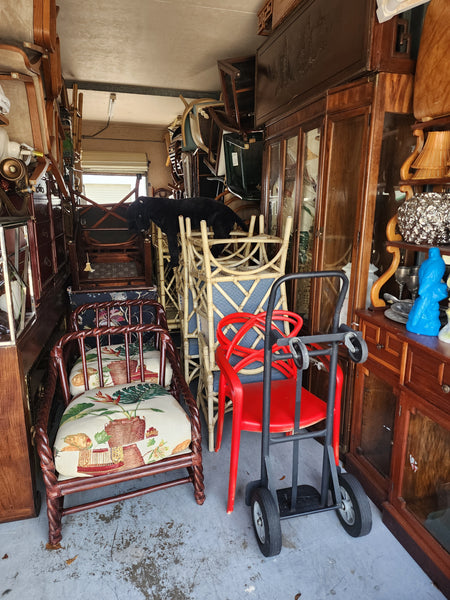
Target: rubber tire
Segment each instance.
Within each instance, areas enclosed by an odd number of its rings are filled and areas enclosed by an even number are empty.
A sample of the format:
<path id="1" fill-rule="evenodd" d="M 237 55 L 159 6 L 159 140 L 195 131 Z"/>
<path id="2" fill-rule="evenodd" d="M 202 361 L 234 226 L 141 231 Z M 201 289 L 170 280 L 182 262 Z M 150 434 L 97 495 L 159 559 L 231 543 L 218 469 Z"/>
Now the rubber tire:
<path id="1" fill-rule="evenodd" d="M 370 531 L 372 527 L 372 515 L 369 501 L 366 494 L 359 481 L 351 473 L 340 473 L 338 478 L 342 499 L 342 508 L 337 510 L 337 514 L 340 521 L 347 533 L 353 537 L 361 537 L 367 535 Z"/>
<path id="2" fill-rule="evenodd" d="M 348 351 L 349 356 L 352 361 L 356 363 L 363 363 L 367 361 L 368 355 L 368 348 L 365 340 L 359 337 L 355 334 L 352 338 L 352 342 L 355 348 L 353 352 L 349 350 Z"/>
<path id="3" fill-rule="evenodd" d="M 253 490 L 251 498 L 251 510 L 253 526 L 259 547 L 263 555 L 267 557 L 275 556 L 280 553 L 282 544 L 282 539 L 280 519 L 277 505 L 276 505 L 272 495 L 268 489 L 263 487 L 260 487 Z"/>

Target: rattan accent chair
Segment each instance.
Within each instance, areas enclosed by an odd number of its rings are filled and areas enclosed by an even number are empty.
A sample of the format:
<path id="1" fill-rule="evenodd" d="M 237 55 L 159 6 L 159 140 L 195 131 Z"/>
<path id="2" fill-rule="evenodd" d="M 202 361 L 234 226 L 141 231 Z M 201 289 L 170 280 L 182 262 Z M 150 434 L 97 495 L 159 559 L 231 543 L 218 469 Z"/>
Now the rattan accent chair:
<path id="1" fill-rule="evenodd" d="M 151 324 L 132 325 L 99 327 L 67 333 L 56 343 L 50 355 L 48 377 L 37 417 L 35 439 L 46 491 L 49 528 L 49 548 L 59 548 L 62 537 L 62 518 L 80 511 L 192 482 L 197 505 L 205 500 L 201 445 L 201 428 L 198 408 L 181 371 L 179 356 L 167 329 Z M 110 350 L 102 344 L 108 337 L 121 338 L 121 362 L 126 363 L 119 378 L 115 375 L 111 385 L 106 384 L 111 364 L 104 357 Z M 160 361 L 158 373 L 149 373 L 146 364 L 146 340 L 150 334 L 157 340 Z M 69 374 L 74 358 L 80 354 L 84 392 L 72 395 Z M 124 482 L 131 483 L 125 491 L 114 489 L 110 495 L 91 495 L 92 491 Z M 77 492 L 85 495 L 80 503 L 64 506 L 65 498 Z M 150 476 L 155 479 L 148 486 L 136 488 L 136 481 Z M 94 379 L 89 354 L 96 356 Z"/>

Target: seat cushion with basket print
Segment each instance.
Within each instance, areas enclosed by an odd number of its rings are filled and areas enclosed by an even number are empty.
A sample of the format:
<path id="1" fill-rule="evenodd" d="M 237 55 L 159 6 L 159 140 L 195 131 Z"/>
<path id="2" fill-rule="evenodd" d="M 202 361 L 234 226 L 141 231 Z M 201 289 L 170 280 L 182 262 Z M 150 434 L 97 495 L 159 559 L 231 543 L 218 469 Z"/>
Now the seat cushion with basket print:
<path id="1" fill-rule="evenodd" d="M 98 353 L 96 348 L 91 349 L 86 352 L 86 363 L 89 388 L 108 387 L 127 382 L 127 375 L 126 371 L 127 365 L 125 344 L 113 344 L 101 347 L 101 357 L 103 377 L 103 386 L 101 386 L 99 374 Z M 159 381 L 160 359 L 160 350 L 155 350 L 152 343 L 145 343 L 143 350 L 144 371 L 145 381 L 155 383 Z M 72 368 L 69 376 L 71 396 L 76 396 L 86 390 L 82 361 L 80 357 Z M 129 346 L 130 356 L 130 376 L 132 381 L 141 381 L 139 348 L 132 342 Z M 172 376 L 172 371 L 170 363 L 166 360 L 165 373 L 165 384 L 169 386 Z"/>
<path id="2" fill-rule="evenodd" d="M 184 410 L 168 391 L 156 383 L 143 383 L 139 382 L 122 385 L 116 385 L 107 389 L 103 388 L 91 389 L 80 395 L 68 405 L 63 414 L 54 444 L 55 465 L 60 478 L 92 476 L 135 468 L 186 451 L 191 441 L 191 425 Z"/>
<path id="3" fill-rule="evenodd" d="M 180 358 L 169 332 L 159 325 L 141 323 L 131 325 L 98 327 L 66 333 L 57 341 L 50 354 L 48 376 L 38 410 L 35 429 L 36 446 L 46 491 L 49 528 L 49 548 L 59 548 L 62 535 L 62 518 L 77 512 L 189 483 L 193 485 L 195 502 L 202 504 L 205 498 L 204 489 L 201 444 L 201 427 L 199 410 L 181 371 Z M 121 337 L 125 349 L 125 382 L 108 386 L 103 385 L 109 374 L 103 368 L 103 340 Z M 157 383 L 146 380 L 145 344 L 147 339 L 156 339 L 160 363 Z M 80 356 L 85 389 L 74 398 L 70 390 L 69 367 L 76 356 Z M 87 354 L 93 347 L 100 357 L 95 359 L 100 387 L 89 387 Z M 79 495 L 68 507 L 63 504 L 66 495 Z M 94 497 L 82 495 L 95 489 L 104 490 Z M 139 367 L 133 364 L 133 353 L 141 359 Z M 141 479 L 146 482 L 136 488 L 135 483 Z M 127 482 L 131 482 L 129 487 L 119 485 Z"/>

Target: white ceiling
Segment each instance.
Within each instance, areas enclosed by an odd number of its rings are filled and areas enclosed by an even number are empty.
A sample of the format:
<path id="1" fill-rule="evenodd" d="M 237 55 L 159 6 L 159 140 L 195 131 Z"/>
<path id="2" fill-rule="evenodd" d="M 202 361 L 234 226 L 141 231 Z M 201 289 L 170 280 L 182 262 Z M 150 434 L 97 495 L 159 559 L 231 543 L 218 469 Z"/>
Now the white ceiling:
<path id="1" fill-rule="evenodd" d="M 62 73 L 70 89 L 71 82 L 77 82 L 83 94 L 83 120 L 107 121 L 110 92 L 117 93 L 111 122 L 122 123 L 139 123 L 166 128 L 185 107 L 177 95 L 182 92 L 186 99 L 199 96 L 206 97 L 221 90 L 217 66 L 218 59 L 253 55 L 265 39 L 257 34 L 257 13 L 265 0 L 128 0 L 61 0 L 56 29 L 60 38 Z"/>

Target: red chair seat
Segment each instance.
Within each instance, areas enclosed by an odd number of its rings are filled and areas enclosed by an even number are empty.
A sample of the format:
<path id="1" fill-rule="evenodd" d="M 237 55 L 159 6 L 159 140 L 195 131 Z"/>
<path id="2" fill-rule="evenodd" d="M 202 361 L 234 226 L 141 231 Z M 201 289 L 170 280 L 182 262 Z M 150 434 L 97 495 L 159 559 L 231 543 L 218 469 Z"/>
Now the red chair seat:
<path id="1" fill-rule="evenodd" d="M 272 381 L 271 389 L 270 432 L 279 433 L 293 431 L 294 427 L 294 421 L 296 382 L 292 379 Z M 241 419 L 241 428 L 247 431 L 262 431 L 263 386 L 260 381 L 243 385 L 245 401 L 242 406 Z M 302 428 L 310 426 L 322 420 L 326 417 L 327 404 L 303 387 L 301 398 L 301 413 L 299 426 Z"/>

